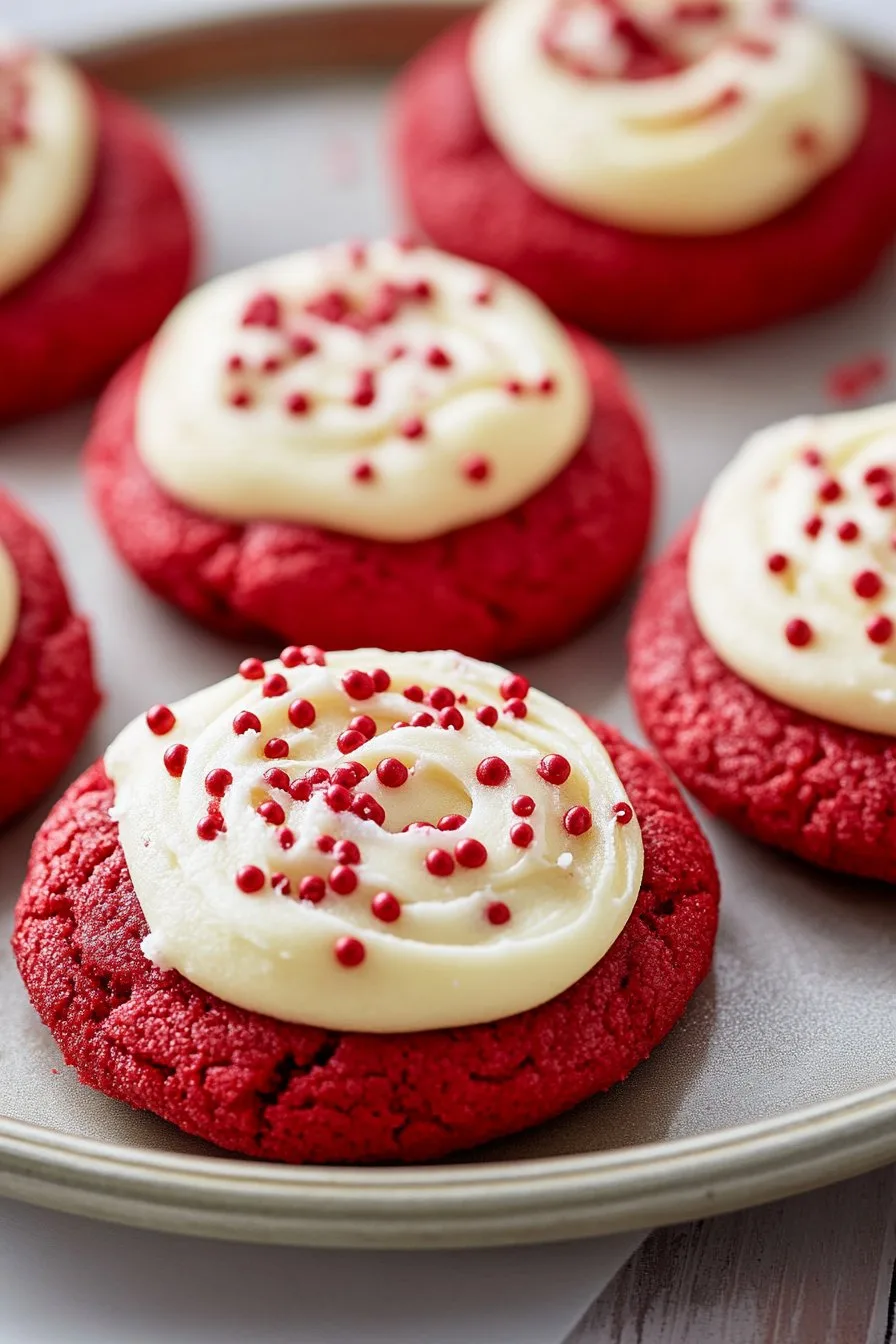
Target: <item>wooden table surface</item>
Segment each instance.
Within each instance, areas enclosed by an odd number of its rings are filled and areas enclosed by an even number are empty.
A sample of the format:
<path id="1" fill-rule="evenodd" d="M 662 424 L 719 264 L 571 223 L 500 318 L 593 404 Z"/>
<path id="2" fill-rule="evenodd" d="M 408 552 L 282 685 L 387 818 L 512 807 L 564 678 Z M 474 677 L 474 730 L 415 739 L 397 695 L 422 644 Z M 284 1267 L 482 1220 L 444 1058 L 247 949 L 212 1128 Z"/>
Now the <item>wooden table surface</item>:
<path id="1" fill-rule="evenodd" d="M 566 1344 L 896 1344 L 896 1166 L 827 1189 L 740 1213 L 655 1231 L 590 1309 Z"/>

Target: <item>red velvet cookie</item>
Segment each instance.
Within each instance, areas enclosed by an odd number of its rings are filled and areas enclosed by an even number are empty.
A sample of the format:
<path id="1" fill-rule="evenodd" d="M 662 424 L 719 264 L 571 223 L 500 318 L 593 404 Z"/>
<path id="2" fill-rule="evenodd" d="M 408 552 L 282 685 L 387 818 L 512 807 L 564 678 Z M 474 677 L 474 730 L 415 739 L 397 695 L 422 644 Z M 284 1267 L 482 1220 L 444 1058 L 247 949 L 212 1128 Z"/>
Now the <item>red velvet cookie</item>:
<path id="1" fill-rule="evenodd" d="M 384 540 L 271 517 L 242 522 L 217 517 L 182 503 L 153 479 L 135 445 L 135 403 L 145 368 L 145 354 L 139 354 L 116 376 L 98 407 L 87 449 L 87 470 L 94 503 L 118 551 L 141 579 L 157 594 L 213 629 L 237 637 L 271 636 L 329 647 L 370 644 L 395 649 L 456 647 L 476 656 L 493 658 L 552 645 L 568 637 L 616 597 L 638 565 L 650 527 L 653 499 L 653 472 L 639 418 L 615 360 L 591 338 L 569 332 L 587 381 L 592 413 L 581 446 L 555 476 L 510 511 L 415 541 Z M 348 480 L 343 491 L 363 491 L 367 486 Z"/>
<path id="2" fill-rule="evenodd" d="M 688 593 L 687 563 L 693 528 L 688 527 L 648 576 L 630 632 L 629 689 L 646 733 L 671 769 L 705 806 L 744 833 L 822 867 L 896 883 L 896 824 L 891 800 L 896 786 L 896 743 L 892 737 L 849 728 L 795 709 L 769 697 L 730 670 L 708 644 L 695 623 Z"/>
<path id="3" fill-rule="evenodd" d="M 16 917 L 13 947 L 33 1003 L 84 1083 L 137 1107 L 151 1110 L 189 1132 L 251 1157 L 322 1163 L 430 1160 L 543 1121 L 623 1079 L 669 1032 L 709 968 L 717 920 L 718 880 L 708 845 L 674 787 L 654 761 L 605 726 L 596 724 L 638 813 L 643 833 L 645 867 L 640 896 L 625 929 L 599 964 L 562 994 L 537 1008 L 482 1025 L 393 1035 L 338 1032 L 292 1025 L 232 1006 L 148 961 L 139 946 L 147 930 L 109 809 L 115 793 L 99 763 L 72 785 L 38 835 Z"/>
<path id="4" fill-rule="evenodd" d="M 17 579 L 19 608 L 12 641 L 0 663 L 0 822 L 30 807 L 69 765 L 98 706 L 100 697 L 94 681 L 89 633 L 85 620 L 74 614 L 55 558 L 39 526 L 7 495 L 0 492 L 0 543 L 11 561 Z"/>
<path id="5" fill-rule="evenodd" d="M 394 111 L 394 153 L 401 190 L 411 219 L 439 246 L 503 270 L 536 292 L 554 311 L 570 321 L 605 334 L 632 340 L 680 340 L 710 337 L 772 323 L 844 297 L 869 278 L 896 234 L 896 88 L 883 78 L 868 75 L 869 110 L 863 134 L 848 160 L 785 211 L 749 228 L 713 236 L 675 236 L 633 231 L 581 215 L 547 199 L 526 182 L 488 135 L 467 66 L 472 20 L 463 20 L 413 61 L 398 85 Z"/>
<path id="6" fill-rule="evenodd" d="M 50 258 L 0 297 L 0 419 L 6 420 L 51 409 L 97 388 L 124 359 L 153 333 L 188 286 L 194 258 L 193 225 L 167 145 L 154 121 L 142 110 L 103 89 L 93 88 L 98 141 L 94 175 L 87 202 L 71 233 Z"/>

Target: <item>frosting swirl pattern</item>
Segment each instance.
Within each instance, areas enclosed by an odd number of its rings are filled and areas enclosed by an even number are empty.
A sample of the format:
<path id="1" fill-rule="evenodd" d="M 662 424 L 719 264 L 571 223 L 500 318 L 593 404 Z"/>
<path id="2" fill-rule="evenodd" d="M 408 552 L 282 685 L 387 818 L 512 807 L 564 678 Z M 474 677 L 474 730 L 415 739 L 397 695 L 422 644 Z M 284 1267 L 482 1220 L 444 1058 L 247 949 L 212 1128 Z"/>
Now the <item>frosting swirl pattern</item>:
<path id="1" fill-rule="evenodd" d="M 643 860 L 639 826 L 608 755 L 579 715 L 501 669 L 451 653 L 389 653 L 367 650 L 328 654 L 310 647 L 284 650 L 279 662 L 245 661 L 239 674 L 170 707 L 158 706 L 128 726 L 108 750 L 105 766 L 115 786 L 114 816 L 136 893 L 149 925 L 145 954 L 227 1001 L 284 1019 L 328 1028 L 384 1032 L 449 1027 L 491 1020 L 535 1006 L 566 989 L 601 959 L 626 923 L 640 888 Z"/>
<path id="2" fill-rule="evenodd" d="M 96 146 L 95 118 L 89 91 L 81 75 L 67 63 L 51 55 L 22 48 L 8 38 L 0 37 L 0 295 L 34 272 L 57 251 L 79 219 L 92 185 Z"/>
<path id="3" fill-rule="evenodd" d="M 896 735 L 896 403 L 861 411 L 815 418 L 803 417 L 768 429 L 752 438 L 714 484 L 704 505 L 690 552 L 689 587 L 693 610 L 704 637 L 735 672 L 776 699 L 823 718 L 855 728 Z"/>
<path id="4" fill-rule="evenodd" d="M 495 0 L 476 25 L 470 55 L 472 76 L 483 119 L 501 150 L 527 180 L 544 195 L 584 215 L 634 230 L 663 234 L 719 234 L 746 229 L 786 210 L 849 156 L 861 134 L 866 114 L 862 73 L 841 43 L 816 22 L 792 14 L 790 4 L 767 0 Z"/>
<path id="5" fill-rule="evenodd" d="M 555 476 L 580 447 L 591 410 L 585 374 L 566 332 L 535 298 L 505 277 L 435 251 L 382 241 L 366 247 L 341 245 L 282 258 L 215 280 L 184 301 L 168 320 L 154 344 L 142 380 L 137 409 L 137 448 L 152 475 L 171 495 L 192 507 L 231 519 L 278 518 L 383 540 L 408 541 L 434 536 L 511 509 Z"/>

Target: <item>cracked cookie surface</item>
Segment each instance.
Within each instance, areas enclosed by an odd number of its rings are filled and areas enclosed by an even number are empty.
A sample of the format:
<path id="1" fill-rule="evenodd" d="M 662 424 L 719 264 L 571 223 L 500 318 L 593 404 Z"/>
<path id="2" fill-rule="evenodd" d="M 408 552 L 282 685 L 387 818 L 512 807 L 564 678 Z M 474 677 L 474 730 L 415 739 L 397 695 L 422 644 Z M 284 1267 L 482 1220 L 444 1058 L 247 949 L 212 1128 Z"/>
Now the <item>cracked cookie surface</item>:
<path id="1" fill-rule="evenodd" d="M 709 968 L 717 923 L 719 885 L 709 846 L 672 782 L 658 764 L 607 726 L 594 723 L 636 808 L 644 838 L 645 873 L 634 914 L 603 960 L 567 991 L 539 1007 L 492 1023 L 457 1029 L 386 1035 L 334 1032 L 286 1023 L 224 1003 L 172 971 L 161 971 L 139 949 L 146 927 L 109 812 L 114 793 L 101 764 L 93 766 L 67 791 L 36 838 L 26 883 L 17 908 L 13 947 L 33 1004 L 85 1084 L 171 1121 L 188 1132 L 252 1157 L 319 1164 L 431 1160 L 541 1122 L 625 1078 L 670 1031 Z"/>

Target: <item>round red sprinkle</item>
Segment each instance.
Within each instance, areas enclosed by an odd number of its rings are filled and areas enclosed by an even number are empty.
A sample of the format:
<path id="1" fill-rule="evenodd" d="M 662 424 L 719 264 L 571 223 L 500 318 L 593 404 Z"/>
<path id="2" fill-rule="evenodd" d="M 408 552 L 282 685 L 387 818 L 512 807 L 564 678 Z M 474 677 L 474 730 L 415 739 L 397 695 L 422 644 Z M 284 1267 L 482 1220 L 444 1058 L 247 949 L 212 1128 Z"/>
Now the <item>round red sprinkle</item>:
<path id="1" fill-rule="evenodd" d="M 505 382 L 504 389 L 509 395 L 518 396 L 522 394 L 523 390 L 523 385 L 521 381 L 516 379 L 510 379 Z"/>
<path id="2" fill-rule="evenodd" d="M 875 571 L 865 570 L 857 574 L 853 580 L 853 588 L 857 596 L 864 599 L 872 599 L 879 595 L 883 588 L 883 581 Z"/>
<path id="3" fill-rule="evenodd" d="M 390 923 L 394 922 L 400 917 L 401 907 L 396 897 L 391 892 L 383 891 L 376 894 L 371 903 L 371 910 L 374 916 L 383 922 Z"/>
<path id="4" fill-rule="evenodd" d="M 273 673 L 265 678 L 262 688 L 262 693 L 265 698 L 273 698 L 285 694 L 288 689 L 288 683 L 285 677 L 279 673 Z"/>
<path id="5" fill-rule="evenodd" d="M 222 798 L 233 781 L 232 773 L 224 767 L 213 768 L 205 777 L 205 787 L 208 794 L 213 797 Z"/>
<path id="6" fill-rule="evenodd" d="M 338 749 L 342 754 L 347 755 L 363 746 L 367 740 L 364 734 L 354 729 L 347 729 L 338 735 L 336 743 Z"/>
<path id="7" fill-rule="evenodd" d="M 259 805 L 257 809 L 258 814 L 269 824 L 279 826 L 283 824 L 285 820 L 285 813 L 280 803 L 274 800 L 268 800 Z"/>
<path id="8" fill-rule="evenodd" d="M 335 945 L 334 951 L 336 958 L 343 967 L 354 968 L 363 963 L 367 952 L 362 941 L 352 936 L 343 936 L 338 939 Z"/>
<path id="9" fill-rule="evenodd" d="M 512 699 L 507 701 L 504 707 L 504 713 L 510 716 L 518 718 L 526 718 L 528 711 L 526 703 L 521 699 Z"/>
<path id="10" fill-rule="evenodd" d="M 399 788 L 407 782 L 409 772 L 407 766 L 395 758 L 385 758 L 377 764 L 376 773 L 380 783 L 389 788 Z"/>
<path id="11" fill-rule="evenodd" d="M 466 819 L 462 814 L 448 814 L 440 819 L 437 824 L 437 828 L 441 831 L 452 831 L 458 829 L 465 823 Z"/>
<path id="12" fill-rule="evenodd" d="M 335 846 L 334 854 L 337 860 L 342 864 L 354 865 L 359 863 L 361 859 L 360 851 L 357 845 L 351 840 L 341 840 Z"/>
<path id="13" fill-rule="evenodd" d="M 560 754 L 551 754 L 541 759 L 537 769 L 539 776 L 547 782 L 554 785 L 560 785 L 566 782 L 571 772 L 570 762 Z"/>
<path id="14" fill-rule="evenodd" d="M 476 768 L 476 776 L 479 783 L 485 786 L 495 787 L 504 784 L 510 776 L 510 768 L 502 758 L 491 756 L 483 759 Z"/>
<path id="15" fill-rule="evenodd" d="M 244 710 L 238 713 L 233 720 L 233 730 L 236 735 L 243 735 L 249 731 L 260 732 L 262 727 L 260 719 L 253 712 Z"/>
<path id="16" fill-rule="evenodd" d="M 237 409 L 247 409 L 252 406 L 253 400 L 249 392 L 245 390 L 239 390 L 233 392 L 228 398 L 228 404 Z"/>
<path id="17" fill-rule="evenodd" d="M 214 817 L 208 814 L 197 823 L 196 831 L 199 838 L 205 841 L 213 841 L 217 836 L 220 829 Z"/>
<path id="18" fill-rule="evenodd" d="M 330 781 L 330 773 L 324 767 L 318 766 L 314 766 L 305 771 L 304 778 L 311 786 L 321 785 Z"/>
<path id="19" fill-rule="evenodd" d="M 325 897 L 326 887 L 324 881 L 319 875 L 307 875 L 300 880 L 298 891 L 299 897 L 312 903 L 318 903 Z"/>
<path id="20" fill-rule="evenodd" d="M 291 895 L 291 884 L 287 875 L 283 873 L 278 872 L 271 875 L 271 881 L 272 887 L 282 895 L 287 896 Z"/>
<path id="21" fill-rule="evenodd" d="M 410 726 L 419 727 L 427 727 L 432 725 L 435 721 L 432 715 L 426 712 L 420 712 L 413 715 L 410 721 Z"/>
<path id="22" fill-rule="evenodd" d="M 182 776 L 188 756 L 188 747 L 183 744 L 174 744 L 168 748 L 164 754 L 163 761 L 166 769 L 171 777 L 178 778 Z"/>
<path id="23" fill-rule="evenodd" d="M 290 787 L 290 779 L 288 775 L 282 768 L 276 767 L 272 767 L 264 772 L 263 779 L 271 788 L 285 791 L 289 791 Z"/>
<path id="24" fill-rule="evenodd" d="M 298 646 L 291 645 L 284 648 L 280 654 L 280 661 L 287 667 L 291 668 L 303 664 L 305 660 L 302 651 Z"/>
<path id="25" fill-rule="evenodd" d="M 462 465 L 462 473 L 469 480 L 475 482 L 485 481 L 491 473 L 491 464 L 488 458 L 480 454 L 468 458 Z"/>
<path id="26" fill-rule="evenodd" d="M 146 723 L 152 733 L 156 735 L 165 735 L 172 730 L 176 722 L 175 716 L 169 707 L 164 705 L 155 705 L 146 712 Z"/>
<path id="27" fill-rule="evenodd" d="M 351 805 L 351 812 L 363 820 L 369 820 L 381 827 L 385 820 L 385 811 L 378 800 L 368 793 L 362 793 L 354 798 Z"/>
<path id="28" fill-rule="evenodd" d="M 892 637 L 894 628 L 892 620 L 883 614 L 872 619 L 866 627 L 866 634 L 871 642 L 877 644 L 887 643 Z"/>
<path id="29" fill-rule="evenodd" d="M 890 483 L 892 476 L 892 470 L 882 465 L 878 465 L 867 470 L 864 474 L 863 481 L 869 485 L 886 484 Z"/>
<path id="30" fill-rule="evenodd" d="M 452 366 L 452 359 L 444 349 L 438 346 L 432 346 L 426 351 L 425 358 L 425 362 L 430 366 L 436 368 L 447 368 Z"/>
<path id="31" fill-rule="evenodd" d="M 510 839 L 515 846 L 522 848 L 526 848 L 532 843 L 534 836 L 534 832 L 532 826 L 527 822 L 521 821 L 512 825 L 510 829 Z"/>
<path id="32" fill-rule="evenodd" d="M 500 692 L 503 699 L 525 699 L 530 689 L 530 684 L 526 678 L 518 674 L 510 674 L 501 681 Z"/>
<path id="33" fill-rule="evenodd" d="M 632 807 L 626 802 L 622 801 L 614 805 L 613 811 L 617 824 L 622 825 L 628 825 L 632 820 L 634 815 Z"/>
<path id="34" fill-rule="evenodd" d="M 310 799 L 312 792 L 312 784 L 306 779 L 296 779 L 289 785 L 289 793 L 294 800 L 301 802 L 306 802 Z"/>
<path id="35" fill-rule="evenodd" d="M 896 501 L 896 494 L 893 489 L 889 487 L 885 487 L 876 493 L 874 499 L 875 504 L 880 508 L 890 508 Z"/>
<path id="36" fill-rule="evenodd" d="M 333 836 L 326 834 L 322 834 L 317 839 L 315 843 L 318 851 L 327 854 L 331 853 L 335 846 L 336 842 Z"/>
<path id="37" fill-rule="evenodd" d="M 859 527 L 853 520 L 845 520 L 838 528 L 838 536 L 841 541 L 847 543 L 851 542 L 857 539 L 860 533 Z"/>
<path id="38" fill-rule="evenodd" d="M 420 416 L 412 416 L 404 420 L 400 426 L 400 432 L 402 436 L 408 439 L 413 440 L 421 438 L 425 433 L 425 427 L 424 422 Z"/>
<path id="39" fill-rule="evenodd" d="M 310 411 L 311 405 L 310 397 L 305 393 L 296 391 L 287 396 L 284 403 L 286 411 L 291 415 L 296 416 L 302 416 L 306 414 Z"/>
<path id="40" fill-rule="evenodd" d="M 275 737 L 266 742 L 263 750 L 265 758 L 272 759 L 283 758 L 289 756 L 289 745 L 284 739 Z"/>
<path id="41" fill-rule="evenodd" d="M 316 711 L 312 702 L 302 698 L 298 698 L 289 704 L 288 717 L 291 724 L 298 729 L 303 729 L 309 727 L 316 721 Z"/>
<path id="42" fill-rule="evenodd" d="M 262 326 L 275 329 L 279 324 L 281 319 L 280 301 L 274 293 L 261 291 L 248 304 L 243 313 L 241 321 L 243 326 Z"/>
<path id="43" fill-rule="evenodd" d="M 785 628 L 785 637 L 790 644 L 795 647 L 804 647 L 810 643 L 813 633 L 810 624 L 801 618 L 794 618 L 788 622 Z"/>
<path id="44" fill-rule="evenodd" d="M 493 925 L 502 925 L 507 923 L 511 917 L 511 913 L 508 907 L 504 902 L 499 901 L 489 902 L 489 904 L 486 908 L 486 916 L 489 922 Z"/>
<path id="45" fill-rule="evenodd" d="M 823 457 L 820 451 L 816 448 L 812 447 L 807 447 L 803 453 L 803 460 L 809 467 L 817 467 L 821 465 L 823 461 Z"/>
<path id="46" fill-rule="evenodd" d="M 359 715 L 352 718 L 349 725 L 351 730 L 361 733 L 365 740 L 369 740 L 376 735 L 377 727 L 375 720 L 370 715 Z"/>
<path id="47" fill-rule="evenodd" d="M 483 866 L 487 860 L 488 855 L 485 845 L 473 838 L 466 838 L 461 840 L 456 844 L 454 852 L 457 862 L 462 866 L 468 868 L 477 868 Z"/>
<path id="48" fill-rule="evenodd" d="M 424 691 L 419 685 L 411 685 L 403 691 L 404 697 L 416 703 L 422 702 L 424 698 Z"/>
<path id="49" fill-rule="evenodd" d="M 254 865 L 245 865 L 239 869 L 236 875 L 236 884 L 241 891 L 248 894 L 258 892 L 265 885 L 265 875 L 261 868 Z"/>
<path id="50" fill-rule="evenodd" d="M 569 835 L 580 836 L 592 828 L 592 815 L 588 808 L 581 806 L 575 806 L 566 812 L 563 819 L 564 828 Z"/>
<path id="51" fill-rule="evenodd" d="M 441 710 L 454 705 L 456 701 L 455 693 L 449 688 L 444 686 L 438 686 L 431 691 L 428 700 L 431 707 L 437 710 Z"/>
<path id="52" fill-rule="evenodd" d="M 511 809 L 515 815 L 522 817 L 528 817 L 534 812 L 536 804 L 530 796 L 526 795 L 521 795 L 513 799 L 511 805 Z"/>
<path id="53" fill-rule="evenodd" d="M 375 668 L 371 674 L 375 691 L 379 693 L 385 692 L 391 685 L 391 678 L 389 673 L 383 668 Z"/>
<path id="54" fill-rule="evenodd" d="M 352 798 L 348 789 L 341 785 L 334 784 L 326 789 L 325 800 L 328 807 L 336 813 L 348 810 L 352 802 Z"/>
<path id="55" fill-rule="evenodd" d="M 376 394 L 373 371 L 369 370 L 360 370 L 357 375 L 355 388 L 350 399 L 351 403 L 359 407 L 366 407 L 372 404 L 375 399 Z"/>
<path id="56" fill-rule="evenodd" d="M 537 385 L 538 390 L 541 394 L 546 395 L 550 394 L 556 389 L 556 381 L 554 377 L 550 375 L 546 375 L 540 379 Z"/>
<path id="57" fill-rule="evenodd" d="M 833 478 L 829 478 L 823 482 L 818 491 L 818 496 L 821 501 L 828 503 L 833 502 L 840 498 L 842 494 L 842 488 L 838 482 Z"/>
<path id="58" fill-rule="evenodd" d="M 368 482 L 374 479 L 376 473 L 373 465 L 369 460 L 363 459 L 356 462 L 352 469 L 352 475 L 353 479 L 359 482 Z"/>
<path id="59" fill-rule="evenodd" d="M 358 886 L 358 877 L 353 868 L 346 865 L 338 864 L 330 872 L 328 878 L 329 885 L 334 892 L 344 896 L 352 894 Z"/>
<path id="60" fill-rule="evenodd" d="M 260 659 L 256 658 L 247 658 L 240 663 L 238 671 L 243 678 L 250 680 L 259 680 L 263 678 L 265 674 L 265 670 L 264 665 Z"/>
<path id="61" fill-rule="evenodd" d="M 357 761 L 351 761 L 345 763 L 334 770 L 331 777 L 333 783 L 349 788 L 353 788 L 364 778 L 368 775 L 369 771 Z"/>
<path id="62" fill-rule="evenodd" d="M 427 853 L 425 863 L 426 868 L 431 875 L 442 877 L 449 876 L 454 872 L 455 862 L 451 854 L 444 849 L 434 848 Z"/>
<path id="63" fill-rule="evenodd" d="M 493 706 L 487 705 L 479 708 L 476 712 L 476 719 L 485 726 L 494 726 L 498 719 L 498 710 Z"/>
<path id="64" fill-rule="evenodd" d="M 285 827 L 279 831 L 277 839 L 280 846 L 283 850 L 288 850 L 292 848 L 295 842 L 295 833 L 289 828 Z"/>
<path id="65" fill-rule="evenodd" d="M 282 360 L 274 354 L 265 358 L 260 366 L 263 373 L 270 374 L 277 372 L 282 368 Z"/>
<path id="66" fill-rule="evenodd" d="M 241 371 L 244 367 L 244 359 L 238 354 L 233 354 L 226 360 L 226 367 L 229 372 L 236 372 Z"/>
<path id="67" fill-rule="evenodd" d="M 313 353 L 317 350 L 317 345 L 315 341 L 306 334 L 298 333 L 290 338 L 290 349 L 293 354 L 300 358 L 305 357 Z"/>
<path id="68" fill-rule="evenodd" d="M 464 718 L 459 709 L 455 706 L 450 706 L 438 712 L 439 725 L 444 729 L 452 729 L 459 730 L 463 728 L 464 724 Z"/>
<path id="69" fill-rule="evenodd" d="M 781 553 L 774 553 L 767 558 L 767 567 L 770 572 L 776 574 L 783 572 L 788 566 L 789 562 L 787 556 Z"/>
<path id="70" fill-rule="evenodd" d="M 345 673 L 341 679 L 341 683 L 346 695 L 355 700 L 365 700 L 371 698 L 375 692 L 373 678 L 366 672 L 356 669 L 352 669 Z"/>
<path id="71" fill-rule="evenodd" d="M 822 529 L 823 523 L 821 518 L 817 516 L 813 516 L 804 524 L 804 531 L 806 535 L 813 539 L 818 536 Z"/>
<path id="72" fill-rule="evenodd" d="M 326 658 L 325 651 L 318 646 L 312 644 L 308 644 L 301 647 L 299 651 L 303 660 L 306 665 L 313 665 L 324 666 L 326 663 Z"/>

